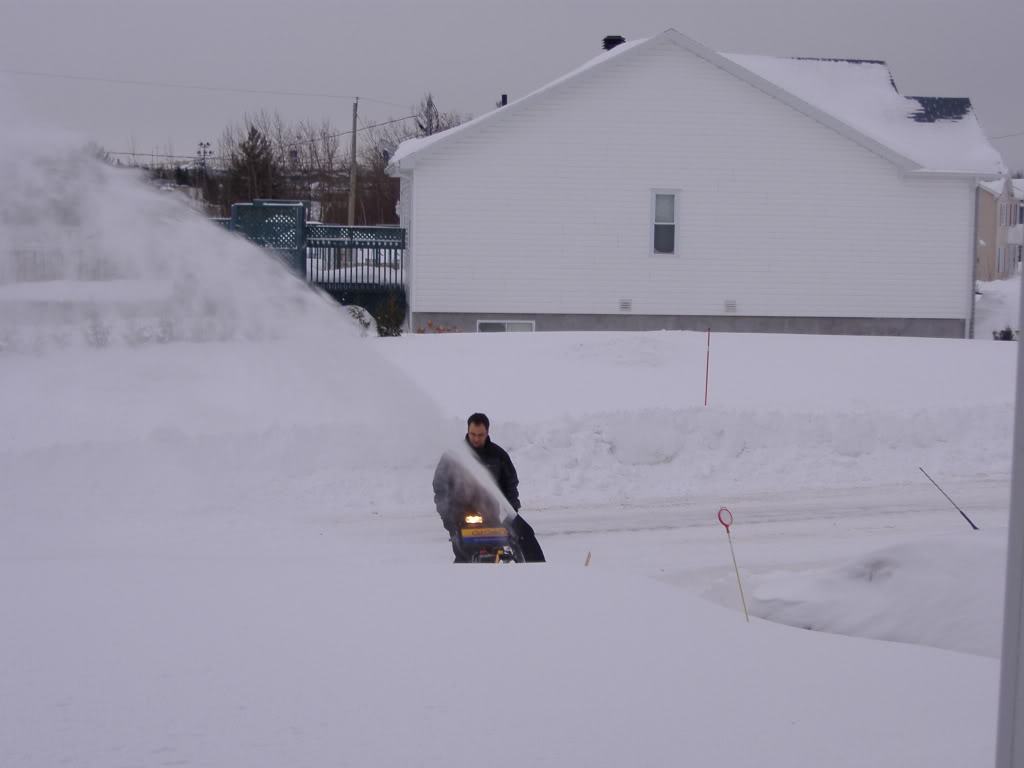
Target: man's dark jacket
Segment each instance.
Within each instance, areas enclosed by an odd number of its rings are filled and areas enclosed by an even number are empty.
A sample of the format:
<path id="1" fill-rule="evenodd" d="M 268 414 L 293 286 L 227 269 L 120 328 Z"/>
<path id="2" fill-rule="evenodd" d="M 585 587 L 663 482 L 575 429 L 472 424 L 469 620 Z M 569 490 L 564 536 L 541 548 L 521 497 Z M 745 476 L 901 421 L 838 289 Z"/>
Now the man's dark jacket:
<path id="1" fill-rule="evenodd" d="M 437 510 L 447 528 L 453 527 L 456 508 L 460 506 L 471 506 L 482 491 L 471 478 L 464 477 L 455 460 L 446 454 L 438 464 L 433 480 L 434 499 Z M 519 480 L 514 466 L 507 452 L 488 438 L 480 448 L 476 448 L 469 444 L 467 435 L 466 440 L 480 462 L 488 469 L 499 489 L 517 513 L 521 506 L 518 489 Z"/>

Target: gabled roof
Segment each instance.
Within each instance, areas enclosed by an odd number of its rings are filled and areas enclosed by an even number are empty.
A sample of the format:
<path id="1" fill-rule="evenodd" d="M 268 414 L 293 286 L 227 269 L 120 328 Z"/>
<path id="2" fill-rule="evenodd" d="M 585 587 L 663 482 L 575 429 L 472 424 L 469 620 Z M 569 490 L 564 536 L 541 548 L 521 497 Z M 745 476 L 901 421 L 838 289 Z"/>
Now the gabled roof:
<path id="1" fill-rule="evenodd" d="M 1020 201 L 1024 201 L 1024 179 L 1016 179 L 1004 177 L 997 180 L 991 181 L 979 181 L 977 186 L 997 198 L 1001 197 L 1005 194 L 1012 199 Z"/>
<path id="2" fill-rule="evenodd" d="M 888 67 L 884 62 L 856 60 L 789 58 L 726 54 L 727 58 L 831 116 L 858 133 L 874 140 L 926 171 L 994 175 L 1006 172 L 1001 157 L 985 137 L 968 98 L 908 97 L 899 93 Z"/>
<path id="3" fill-rule="evenodd" d="M 745 81 L 908 171 L 958 174 L 994 177 L 1006 171 L 1000 156 L 986 139 L 967 99 L 951 99 L 932 97 L 905 97 L 898 93 L 885 62 L 848 59 L 815 59 L 719 54 L 672 29 L 651 38 L 627 42 L 599 55 L 577 69 L 519 99 L 464 124 L 435 135 L 402 142 L 391 161 L 392 173 L 412 167 L 442 144 L 520 109 L 565 84 L 666 39 Z"/>
<path id="4" fill-rule="evenodd" d="M 996 180 L 982 181 L 978 182 L 978 187 L 984 190 L 997 198 L 1002 196 L 1007 191 L 1006 188 L 1007 181 L 1004 177 Z"/>
<path id="5" fill-rule="evenodd" d="M 521 109 L 524 104 L 531 102 L 541 95 L 572 79 L 642 44 L 647 43 L 649 39 L 639 39 L 621 44 L 593 58 L 580 67 L 524 96 L 492 111 L 447 130 L 425 137 L 409 139 L 401 143 L 390 161 L 392 166 L 402 163 L 413 155 L 418 154 L 440 141 L 445 141 L 455 135 L 471 129 L 481 124 L 506 115 L 511 111 Z"/>

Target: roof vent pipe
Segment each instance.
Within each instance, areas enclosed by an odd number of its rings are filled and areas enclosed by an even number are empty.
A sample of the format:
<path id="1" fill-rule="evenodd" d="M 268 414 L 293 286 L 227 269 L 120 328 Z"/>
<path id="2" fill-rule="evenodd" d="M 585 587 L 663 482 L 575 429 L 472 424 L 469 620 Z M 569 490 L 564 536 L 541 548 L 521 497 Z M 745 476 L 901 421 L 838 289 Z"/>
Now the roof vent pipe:
<path id="1" fill-rule="evenodd" d="M 500 104 L 502 107 L 507 106 L 508 102 L 508 98 L 507 94 L 501 94 L 501 97 Z"/>
<path id="2" fill-rule="evenodd" d="M 626 42 L 625 38 L 619 35 L 610 35 L 603 38 L 603 46 L 604 50 L 609 51 L 617 46 Z"/>

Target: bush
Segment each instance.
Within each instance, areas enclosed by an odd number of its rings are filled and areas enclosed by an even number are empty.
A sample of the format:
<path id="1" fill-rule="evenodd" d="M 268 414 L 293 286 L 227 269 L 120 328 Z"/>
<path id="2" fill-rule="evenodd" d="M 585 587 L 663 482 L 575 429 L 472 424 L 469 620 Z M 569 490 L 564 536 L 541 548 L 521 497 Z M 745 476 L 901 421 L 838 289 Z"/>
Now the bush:
<path id="1" fill-rule="evenodd" d="M 365 337 L 373 324 L 373 319 L 366 310 L 361 307 L 352 305 L 347 308 L 349 313 L 353 319 L 357 322 L 361 329 L 361 335 Z"/>
<path id="2" fill-rule="evenodd" d="M 377 320 L 378 335 L 384 337 L 393 337 L 401 335 L 406 315 L 406 303 L 403 296 L 396 293 L 391 293 L 381 302 Z"/>
<path id="3" fill-rule="evenodd" d="M 1006 326 L 1004 329 L 992 332 L 994 340 L 1016 340 L 1018 336 L 1018 332 L 1013 330 L 1010 326 Z"/>

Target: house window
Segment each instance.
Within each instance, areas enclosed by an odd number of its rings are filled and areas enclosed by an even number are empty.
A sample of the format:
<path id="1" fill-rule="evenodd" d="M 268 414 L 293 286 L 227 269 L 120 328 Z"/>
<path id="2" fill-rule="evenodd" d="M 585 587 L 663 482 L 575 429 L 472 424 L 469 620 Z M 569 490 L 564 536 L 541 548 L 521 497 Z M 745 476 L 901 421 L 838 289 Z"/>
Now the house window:
<path id="1" fill-rule="evenodd" d="M 652 254 L 675 254 L 678 217 L 678 193 L 674 191 L 668 191 L 654 190 L 652 194 Z"/>
<path id="2" fill-rule="evenodd" d="M 477 332 L 531 332 L 535 331 L 535 320 L 477 320 Z"/>

